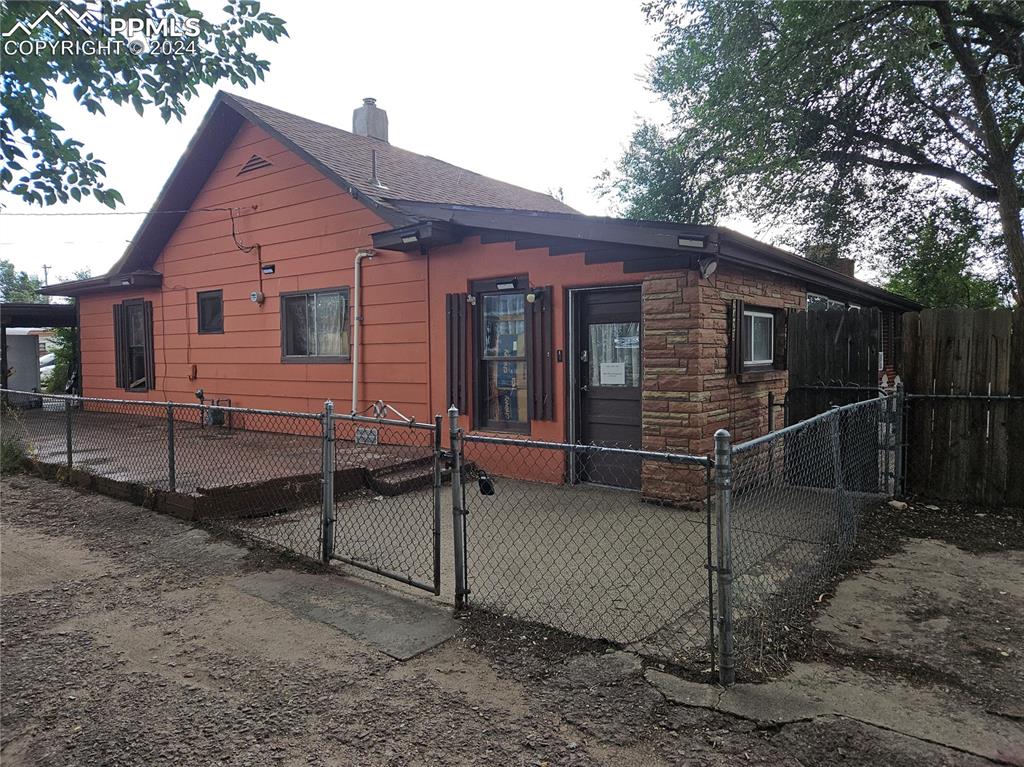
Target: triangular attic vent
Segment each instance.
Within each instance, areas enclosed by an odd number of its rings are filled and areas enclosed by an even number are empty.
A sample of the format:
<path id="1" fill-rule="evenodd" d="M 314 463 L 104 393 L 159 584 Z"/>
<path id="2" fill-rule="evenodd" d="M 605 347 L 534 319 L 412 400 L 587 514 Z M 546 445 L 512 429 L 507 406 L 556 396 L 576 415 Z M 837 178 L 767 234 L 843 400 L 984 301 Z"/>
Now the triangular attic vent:
<path id="1" fill-rule="evenodd" d="M 249 158 L 236 175 L 239 176 L 257 170 L 271 166 L 271 163 L 259 155 L 254 154 Z"/>

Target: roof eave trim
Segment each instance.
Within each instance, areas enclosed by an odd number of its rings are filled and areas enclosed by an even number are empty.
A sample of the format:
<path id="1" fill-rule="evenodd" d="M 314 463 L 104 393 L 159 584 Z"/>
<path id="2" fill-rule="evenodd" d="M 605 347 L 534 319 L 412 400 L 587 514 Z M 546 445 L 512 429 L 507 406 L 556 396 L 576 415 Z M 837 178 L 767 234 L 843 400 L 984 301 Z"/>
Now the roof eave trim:
<path id="1" fill-rule="evenodd" d="M 158 288 L 162 286 L 162 273 L 148 272 L 132 272 L 120 274 L 109 274 L 98 277 L 60 283 L 42 288 L 36 291 L 40 295 L 55 296 L 68 296 L 72 297 L 85 294 L 94 293 L 136 290 L 146 288 Z"/>
<path id="2" fill-rule="evenodd" d="M 659 249 L 668 254 L 702 251 L 743 266 L 779 275 L 895 308 L 914 311 L 924 307 L 916 302 L 810 261 L 797 255 L 726 228 L 598 217 L 448 204 L 394 200 L 411 215 L 441 219 L 469 229 L 487 229 Z M 690 234 L 704 238 L 704 247 L 697 251 L 682 247 L 681 239 Z"/>
<path id="3" fill-rule="evenodd" d="M 720 254 L 722 258 L 748 267 L 771 271 L 803 281 L 821 289 L 839 291 L 846 296 L 866 299 L 906 310 L 915 311 L 925 307 L 917 302 L 860 280 L 731 230 L 722 228 L 720 238 L 723 250 Z"/>
<path id="4" fill-rule="evenodd" d="M 107 276 L 112 276 L 122 273 L 128 267 L 142 245 L 145 237 L 158 221 L 158 216 L 169 216 L 161 222 L 173 223 L 172 233 L 186 214 L 175 212 L 184 208 L 180 205 L 168 205 L 168 199 L 185 172 L 190 162 L 211 129 L 219 107 L 224 103 L 223 94 L 218 92 L 198 128 L 161 189 L 153 206 L 149 211 L 119 260 L 107 271 Z M 184 207 L 191 207 L 202 186 L 201 182 L 189 196 L 189 205 Z M 233 137 L 237 130 L 237 125 L 231 133 Z"/>

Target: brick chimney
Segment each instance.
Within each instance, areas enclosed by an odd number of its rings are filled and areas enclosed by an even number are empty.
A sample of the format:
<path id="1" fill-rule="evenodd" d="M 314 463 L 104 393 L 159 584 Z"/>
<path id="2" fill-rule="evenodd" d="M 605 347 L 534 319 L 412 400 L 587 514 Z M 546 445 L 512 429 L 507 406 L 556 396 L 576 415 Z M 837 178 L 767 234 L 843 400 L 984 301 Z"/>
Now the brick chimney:
<path id="1" fill-rule="evenodd" d="M 388 143 L 388 120 L 386 111 L 376 107 L 376 99 L 367 97 L 363 99 L 363 105 L 353 111 L 353 133 L 377 139 Z"/>
<path id="2" fill-rule="evenodd" d="M 850 277 L 855 277 L 855 259 L 851 258 L 837 258 L 831 268 L 836 271 Z"/>

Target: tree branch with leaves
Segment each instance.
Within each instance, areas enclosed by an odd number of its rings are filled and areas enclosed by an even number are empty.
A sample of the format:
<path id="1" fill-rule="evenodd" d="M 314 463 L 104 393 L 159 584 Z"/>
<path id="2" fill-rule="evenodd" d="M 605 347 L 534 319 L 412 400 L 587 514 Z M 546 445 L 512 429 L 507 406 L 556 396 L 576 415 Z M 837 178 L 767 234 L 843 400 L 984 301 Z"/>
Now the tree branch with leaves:
<path id="1" fill-rule="evenodd" d="M 603 188 L 618 198 L 625 212 L 708 224 L 724 213 L 740 213 L 762 224 L 785 223 L 792 241 L 803 247 L 825 243 L 859 254 L 878 247 L 879 231 L 898 236 L 886 226 L 898 212 L 936 204 L 954 193 L 993 212 L 999 231 L 990 255 L 1000 262 L 1018 303 L 1024 286 L 1024 238 L 1021 219 L 1024 182 L 1024 5 L 1014 2 L 959 0 L 864 2 L 808 2 L 804 0 L 687 0 L 652 0 L 644 7 L 651 19 L 664 25 L 661 51 L 652 69 L 651 85 L 672 108 L 671 123 L 659 131 L 661 150 L 648 140 L 654 125 L 639 129 L 616 172 L 603 178 Z M 723 201 L 711 208 L 659 192 L 659 167 L 688 173 L 695 198 Z M 696 160 L 715 157 L 714 167 Z"/>
<path id="2" fill-rule="evenodd" d="M 199 87 L 227 81 L 242 88 L 263 79 L 271 64 L 251 49 L 251 42 L 258 37 L 274 43 L 287 34 L 284 20 L 262 9 L 256 0 L 227 0 L 221 20 L 211 21 L 184 0 L 113 0 L 103 5 L 109 18 L 148 20 L 163 30 L 183 27 L 188 19 L 198 34 L 187 38 L 166 38 L 180 43 L 167 45 L 164 36 L 151 39 L 140 49 L 114 44 L 94 55 L 85 55 L 75 46 L 23 53 L 17 44 L 29 41 L 94 42 L 107 31 L 93 14 L 95 3 L 66 1 L 62 4 L 78 16 L 89 19 L 93 27 L 87 31 L 43 12 L 55 10 L 53 2 L 0 2 L 0 25 L 12 35 L 4 40 L 17 54 L 2 56 L 2 112 L 0 116 L 0 191 L 27 202 L 46 206 L 91 196 L 112 208 L 123 201 L 119 192 L 105 183 L 105 164 L 49 115 L 52 102 L 68 93 L 90 114 L 103 115 L 106 104 L 131 105 L 140 116 L 155 108 L 165 122 L 183 117 L 189 101 L 199 95 Z"/>

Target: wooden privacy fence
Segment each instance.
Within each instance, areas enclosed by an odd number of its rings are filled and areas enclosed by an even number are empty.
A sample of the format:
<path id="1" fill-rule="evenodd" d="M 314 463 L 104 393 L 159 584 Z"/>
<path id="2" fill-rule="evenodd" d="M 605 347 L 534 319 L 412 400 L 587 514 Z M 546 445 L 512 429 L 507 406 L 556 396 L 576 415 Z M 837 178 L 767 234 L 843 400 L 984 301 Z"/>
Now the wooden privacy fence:
<path id="1" fill-rule="evenodd" d="M 878 309 L 838 310 L 789 310 L 787 318 L 787 365 L 789 372 L 789 384 L 785 404 L 786 424 L 791 425 L 828 410 L 833 406 L 853 403 L 877 396 L 879 381 L 879 353 L 881 349 L 880 314 Z"/>
<path id="2" fill-rule="evenodd" d="M 927 310 L 903 315 L 901 374 L 907 393 L 905 492 L 939 499 L 997 505 L 1024 506 L 1024 309 L 1012 310 Z"/>

